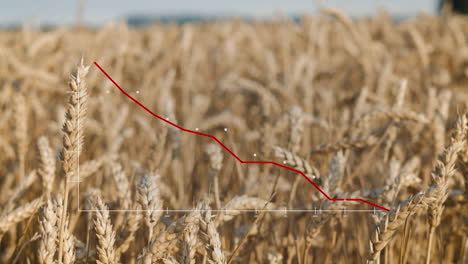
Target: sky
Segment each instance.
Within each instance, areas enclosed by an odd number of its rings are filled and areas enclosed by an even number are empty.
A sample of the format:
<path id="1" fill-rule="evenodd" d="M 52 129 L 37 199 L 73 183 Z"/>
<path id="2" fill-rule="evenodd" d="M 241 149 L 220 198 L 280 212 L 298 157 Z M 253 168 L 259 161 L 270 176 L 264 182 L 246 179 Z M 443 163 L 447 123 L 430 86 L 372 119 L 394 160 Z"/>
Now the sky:
<path id="1" fill-rule="evenodd" d="M 436 9 L 436 0 L 308 0 L 168 0 L 85 0 L 84 17 L 88 24 L 99 24 L 136 14 L 156 14 L 160 15 L 171 14 L 187 14 L 228 15 L 270 16 L 280 12 L 286 14 L 293 14 L 312 13 L 316 11 L 319 2 L 328 7 L 337 7 L 343 10 L 348 14 L 354 16 L 370 15 L 380 8 L 385 8 L 393 15 L 413 15 L 421 12 L 434 13 Z M 77 0 L 17 0 L 13 1 L 5 1 L 0 10 L 0 24 L 25 23 L 41 23 L 70 24 L 75 21 L 77 12 Z"/>

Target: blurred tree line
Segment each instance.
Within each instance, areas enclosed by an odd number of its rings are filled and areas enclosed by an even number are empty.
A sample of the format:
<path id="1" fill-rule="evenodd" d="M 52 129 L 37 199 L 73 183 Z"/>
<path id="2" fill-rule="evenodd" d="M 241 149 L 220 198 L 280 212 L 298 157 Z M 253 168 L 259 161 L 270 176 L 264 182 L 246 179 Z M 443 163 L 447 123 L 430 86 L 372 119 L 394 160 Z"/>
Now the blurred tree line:
<path id="1" fill-rule="evenodd" d="M 468 14 L 468 0 L 439 0 L 439 10 L 440 12 L 444 10 L 451 10 L 454 12 L 462 14 Z"/>

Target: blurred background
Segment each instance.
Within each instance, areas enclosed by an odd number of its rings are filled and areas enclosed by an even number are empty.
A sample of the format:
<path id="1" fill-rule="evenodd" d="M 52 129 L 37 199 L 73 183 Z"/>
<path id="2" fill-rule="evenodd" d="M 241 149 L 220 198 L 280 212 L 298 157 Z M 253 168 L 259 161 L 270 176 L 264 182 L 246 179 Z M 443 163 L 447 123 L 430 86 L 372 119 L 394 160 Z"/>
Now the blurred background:
<path id="1" fill-rule="evenodd" d="M 174 0 L 168 1 L 156 0 L 101 0 L 97 1 L 83 0 L 43 0 L 39 1 L 21 0 L 5 1 L 0 10 L 0 27 L 15 27 L 23 24 L 44 26 L 65 25 L 72 25 L 78 22 L 91 26 L 98 26 L 104 23 L 115 20 L 126 21 L 133 25 L 143 25 L 157 20 L 165 22 L 179 22 L 216 19 L 228 17 L 259 18 L 272 16 L 280 14 L 292 17 L 298 17 L 304 14 L 312 14 L 318 11 L 320 6 L 335 7 L 345 11 L 349 16 L 358 17 L 372 14 L 380 9 L 384 9 L 394 17 L 399 19 L 415 15 L 419 13 L 436 13 L 439 5 L 438 0 L 326 0 L 321 1 L 307 0 L 242 0 L 230 1 L 208 0 Z"/>

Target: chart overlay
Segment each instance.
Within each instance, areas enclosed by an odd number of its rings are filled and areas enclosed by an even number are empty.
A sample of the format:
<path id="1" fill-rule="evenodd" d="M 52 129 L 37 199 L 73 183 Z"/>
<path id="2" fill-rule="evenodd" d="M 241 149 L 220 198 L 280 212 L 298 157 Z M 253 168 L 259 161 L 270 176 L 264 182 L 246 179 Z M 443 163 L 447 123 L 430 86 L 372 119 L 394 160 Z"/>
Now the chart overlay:
<path id="1" fill-rule="evenodd" d="M 183 131 L 186 132 L 210 138 L 215 141 L 228 152 L 238 161 L 245 164 L 271 164 L 297 173 L 301 175 L 322 194 L 326 198 L 331 201 L 355 201 L 365 203 L 375 207 L 376 208 L 387 211 L 391 210 L 373 203 L 363 199 L 349 198 L 332 198 L 326 193 L 315 183 L 308 177 L 302 172 L 293 168 L 271 161 L 251 161 L 243 160 L 227 147 L 218 139 L 215 136 L 188 129 L 182 127 L 158 115 L 153 112 L 140 102 L 129 94 L 115 82 L 109 74 L 95 61 L 94 64 L 123 94 L 134 102 L 150 114 L 158 119 Z"/>

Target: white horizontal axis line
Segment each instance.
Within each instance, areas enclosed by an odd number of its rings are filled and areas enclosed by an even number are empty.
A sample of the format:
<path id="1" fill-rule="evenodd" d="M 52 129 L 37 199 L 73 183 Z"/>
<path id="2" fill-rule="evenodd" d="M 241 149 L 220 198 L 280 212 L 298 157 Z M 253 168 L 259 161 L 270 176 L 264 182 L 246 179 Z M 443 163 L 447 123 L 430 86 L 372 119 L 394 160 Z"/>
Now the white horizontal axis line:
<path id="1" fill-rule="evenodd" d="M 228 212 L 272 212 L 276 213 L 293 212 L 307 212 L 311 213 L 334 212 L 341 213 L 356 212 L 360 212 L 383 213 L 388 213 L 383 211 L 367 210 L 359 210 L 345 209 L 329 210 L 299 209 L 274 209 L 266 210 L 244 209 L 237 210 L 235 209 L 228 209 L 224 210 L 208 210 L 214 212 L 221 212 L 219 213 Z M 130 210 L 124 209 L 112 209 L 106 211 L 113 212 L 155 212 L 178 213 L 187 213 L 195 211 L 195 209 L 188 209 L 166 210 L 162 209 L 158 210 L 140 210 L 128 209 Z M 79 209 L 80 212 L 96 212 L 103 211 L 97 209 Z M 198 210 L 201 211 L 209 211 L 207 210 Z"/>

